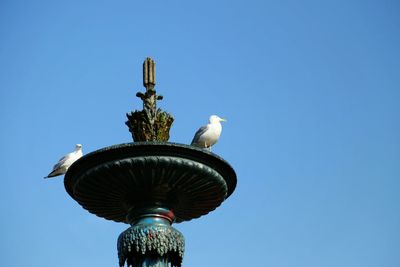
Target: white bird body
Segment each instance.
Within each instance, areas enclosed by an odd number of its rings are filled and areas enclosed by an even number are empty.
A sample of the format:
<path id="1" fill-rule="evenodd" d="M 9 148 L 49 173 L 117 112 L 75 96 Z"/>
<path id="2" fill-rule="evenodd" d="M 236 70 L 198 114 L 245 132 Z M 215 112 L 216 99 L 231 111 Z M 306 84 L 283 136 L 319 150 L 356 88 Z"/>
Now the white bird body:
<path id="1" fill-rule="evenodd" d="M 47 178 L 54 177 L 60 175 L 65 174 L 70 166 L 77 160 L 82 157 L 83 153 L 82 152 L 82 145 L 78 144 L 77 144 L 75 149 L 76 150 L 66 155 L 59 160 L 57 164 L 54 165 L 53 169 L 48 176 L 44 177 Z"/>
<path id="2" fill-rule="evenodd" d="M 209 120 L 209 124 L 206 125 L 200 128 L 196 133 L 192 141 L 191 145 L 196 146 L 202 148 L 209 148 L 211 152 L 211 146 L 212 146 L 219 140 L 222 130 L 222 126 L 220 122 L 223 121 L 227 121 L 215 115 L 211 115 Z"/>

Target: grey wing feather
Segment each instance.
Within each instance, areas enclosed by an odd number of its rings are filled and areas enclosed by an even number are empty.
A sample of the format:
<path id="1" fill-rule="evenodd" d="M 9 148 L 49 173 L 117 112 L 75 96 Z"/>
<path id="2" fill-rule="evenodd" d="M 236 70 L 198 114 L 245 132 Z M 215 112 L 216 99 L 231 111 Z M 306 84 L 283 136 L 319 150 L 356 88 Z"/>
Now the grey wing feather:
<path id="1" fill-rule="evenodd" d="M 63 165 L 67 159 L 68 154 L 67 156 L 66 154 L 66 156 L 64 156 L 54 165 L 53 170 L 55 170 L 61 167 L 62 163 Z"/>
<path id="2" fill-rule="evenodd" d="M 191 143 L 192 146 L 194 144 L 197 143 L 200 138 L 200 136 L 206 132 L 208 128 L 207 124 L 206 126 L 203 126 L 196 132 L 194 137 Z"/>

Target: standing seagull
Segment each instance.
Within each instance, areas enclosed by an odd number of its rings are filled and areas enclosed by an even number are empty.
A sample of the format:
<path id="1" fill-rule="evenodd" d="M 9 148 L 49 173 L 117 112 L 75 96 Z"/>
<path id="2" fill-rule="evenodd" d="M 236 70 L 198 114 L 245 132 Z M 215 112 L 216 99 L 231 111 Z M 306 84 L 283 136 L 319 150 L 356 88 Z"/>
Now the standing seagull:
<path id="1" fill-rule="evenodd" d="M 202 148 L 208 148 L 211 152 L 211 146 L 215 144 L 218 140 L 221 134 L 222 130 L 222 126 L 220 122 L 222 121 L 226 121 L 227 120 L 221 118 L 216 115 L 212 115 L 209 119 L 209 124 L 206 125 L 201 127 L 196 133 L 193 139 L 191 144 L 192 146 L 196 146 Z"/>
<path id="2" fill-rule="evenodd" d="M 59 160 L 57 164 L 54 165 L 52 172 L 45 177 L 43 178 L 47 178 L 54 177 L 60 175 L 65 174 L 70 166 L 77 160 L 82 157 L 82 145 L 80 144 L 76 144 L 75 151 L 72 152 L 66 155 Z"/>

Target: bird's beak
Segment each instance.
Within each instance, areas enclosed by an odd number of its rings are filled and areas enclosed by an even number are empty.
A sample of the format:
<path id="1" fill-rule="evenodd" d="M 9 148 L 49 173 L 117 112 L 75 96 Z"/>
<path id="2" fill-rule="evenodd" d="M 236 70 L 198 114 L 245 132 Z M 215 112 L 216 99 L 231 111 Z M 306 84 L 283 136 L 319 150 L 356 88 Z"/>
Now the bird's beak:
<path id="1" fill-rule="evenodd" d="M 226 119 L 222 119 L 221 117 L 220 121 L 224 122 L 228 122 L 227 121 Z"/>

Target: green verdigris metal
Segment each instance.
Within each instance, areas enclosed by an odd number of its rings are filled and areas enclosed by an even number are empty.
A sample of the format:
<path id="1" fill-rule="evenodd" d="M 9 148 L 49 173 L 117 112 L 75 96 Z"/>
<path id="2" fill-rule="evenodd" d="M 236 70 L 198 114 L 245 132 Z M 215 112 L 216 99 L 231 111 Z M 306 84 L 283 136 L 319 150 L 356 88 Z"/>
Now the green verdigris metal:
<path id="1" fill-rule="evenodd" d="M 216 208 L 228 197 L 232 194 L 236 186 L 236 175 L 231 166 L 221 158 L 209 151 L 187 145 L 161 142 L 140 142 L 123 144 L 104 148 L 86 155 L 77 161 L 69 168 L 64 181 L 67 192 L 84 208 L 90 212 L 106 219 L 131 224 L 131 227 L 119 236 L 118 247 L 120 267 L 126 263 L 130 266 L 166 266 L 168 262 L 173 266 L 180 266 L 183 257 L 184 243 L 183 236 L 170 225 L 174 222 L 183 222 L 205 215 Z"/>
<path id="2" fill-rule="evenodd" d="M 118 254 L 120 261 L 120 266 L 123 266 L 127 262 L 128 266 L 142 266 L 149 261 L 151 266 L 168 266 L 168 261 L 170 261 L 172 266 L 181 266 L 184 250 L 184 236 L 178 231 L 170 226 L 174 219 L 173 213 L 168 208 L 148 208 L 135 215 L 131 227 L 122 233 L 118 240 Z"/>
<path id="3" fill-rule="evenodd" d="M 143 64 L 143 84 L 146 89 L 145 94 L 139 92 L 135 95 L 143 100 L 143 110 L 127 113 L 128 120 L 125 124 L 128 126 L 133 138 L 135 142 L 144 141 L 169 141 L 169 132 L 174 119 L 170 114 L 159 109 L 157 109 L 156 100 L 160 100 L 164 99 L 161 95 L 157 95 L 155 89 L 154 89 L 156 82 L 155 62 L 151 58 L 147 58 Z"/>
<path id="4" fill-rule="evenodd" d="M 163 129 L 162 137 L 158 137 L 156 117 L 152 117 L 154 109 L 146 109 L 146 102 L 143 107 L 148 120 L 144 120 L 145 127 L 136 127 L 132 133 L 135 141 L 137 136 L 144 138 L 151 137 L 152 141 L 129 143 L 111 146 L 89 153 L 78 160 L 69 168 L 64 180 L 65 187 L 70 196 L 91 213 L 109 220 L 132 225 L 118 237 L 118 254 L 120 266 L 147 267 L 181 267 L 184 251 L 184 238 L 182 234 L 171 226 L 173 222 L 179 223 L 203 216 L 217 208 L 228 197 L 232 194 L 236 186 L 236 174 L 232 167 L 223 159 L 207 150 L 187 145 L 165 142 L 161 142 L 166 136 L 167 130 Z M 156 76 L 147 77 L 144 70 L 144 80 L 149 84 L 156 83 L 150 78 Z M 147 125 L 153 118 L 155 124 L 151 126 Z M 150 68 L 144 63 L 144 69 Z M 148 100 L 144 95 L 143 102 Z M 145 63 L 152 60 L 146 59 Z"/>

